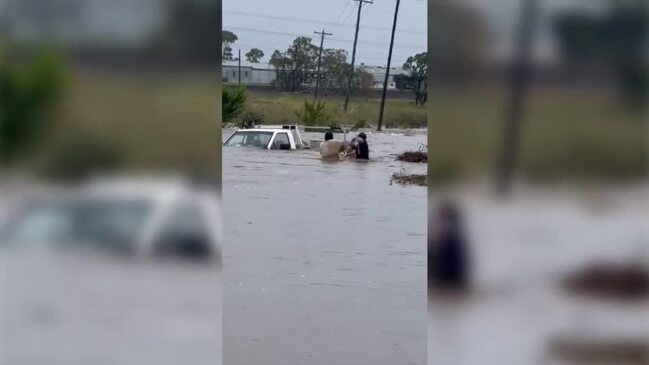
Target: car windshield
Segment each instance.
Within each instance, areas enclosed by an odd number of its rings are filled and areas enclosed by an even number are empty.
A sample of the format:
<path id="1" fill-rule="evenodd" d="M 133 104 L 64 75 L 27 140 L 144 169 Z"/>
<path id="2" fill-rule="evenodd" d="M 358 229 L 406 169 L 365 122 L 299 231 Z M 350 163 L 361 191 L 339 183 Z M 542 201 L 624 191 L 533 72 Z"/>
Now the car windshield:
<path id="1" fill-rule="evenodd" d="M 41 200 L 29 202 L 0 234 L 3 242 L 9 242 L 21 245 L 33 244 L 51 246 L 76 244 L 83 243 L 115 248 L 131 246 L 151 209 L 146 201 L 133 200 L 103 199 L 80 199 L 72 200 L 61 199 L 59 200 Z"/>
<path id="2" fill-rule="evenodd" d="M 226 141 L 225 146 L 239 146 L 256 147 L 260 147 L 264 148 L 268 146 L 274 132 L 250 131 L 237 131 Z"/>

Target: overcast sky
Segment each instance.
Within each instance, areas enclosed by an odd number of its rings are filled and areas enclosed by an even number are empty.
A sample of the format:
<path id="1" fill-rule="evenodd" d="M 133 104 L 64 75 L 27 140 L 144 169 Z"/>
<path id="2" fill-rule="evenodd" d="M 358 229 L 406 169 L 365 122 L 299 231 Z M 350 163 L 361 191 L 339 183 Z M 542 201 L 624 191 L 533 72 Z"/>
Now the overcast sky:
<path id="1" fill-rule="evenodd" d="M 295 38 L 302 35 L 312 37 L 314 44 L 319 45 L 320 37 L 312 32 L 324 29 L 334 35 L 325 38 L 325 48 L 347 49 L 351 60 L 358 2 L 350 0 L 223 0 L 223 29 L 233 31 L 240 38 L 233 46 L 234 55 L 241 48 L 242 56 L 251 48 L 261 48 L 266 55 L 262 62 L 268 62 L 270 56 L 275 49 L 285 51 Z M 374 4 L 364 4 L 361 21 L 356 59 L 357 64 L 363 62 L 369 65 L 384 66 L 387 62 L 391 30 L 396 0 L 374 0 Z M 426 51 L 427 45 L 427 0 L 401 0 L 393 57 L 393 66 L 401 66 L 409 56 Z"/>

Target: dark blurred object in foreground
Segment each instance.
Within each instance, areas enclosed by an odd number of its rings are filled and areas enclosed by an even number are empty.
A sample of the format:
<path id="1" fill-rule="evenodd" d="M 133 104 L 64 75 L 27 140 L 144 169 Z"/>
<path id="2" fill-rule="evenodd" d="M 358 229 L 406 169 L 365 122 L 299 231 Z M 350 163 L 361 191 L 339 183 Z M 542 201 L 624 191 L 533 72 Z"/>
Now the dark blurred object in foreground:
<path id="1" fill-rule="evenodd" d="M 438 206 L 433 221 L 433 230 L 430 235 L 428 245 L 428 257 L 429 286 L 441 289 L 451 289 L 464 290 L 469 287 L 469 272 L 468 249 L 463 230 L 461 213 L 458 207 L 452 201 L 445 201 Z"/>
<path id="2" fill-rule="evenodd" d="M 564 286 L 572 293 L 604 298 L 632 300 L 646 298 L 649 294 L 649 269 L 639 266 L 606 264 L 601 263 L 592 265 L 569 276 L 564 282 Z"/>

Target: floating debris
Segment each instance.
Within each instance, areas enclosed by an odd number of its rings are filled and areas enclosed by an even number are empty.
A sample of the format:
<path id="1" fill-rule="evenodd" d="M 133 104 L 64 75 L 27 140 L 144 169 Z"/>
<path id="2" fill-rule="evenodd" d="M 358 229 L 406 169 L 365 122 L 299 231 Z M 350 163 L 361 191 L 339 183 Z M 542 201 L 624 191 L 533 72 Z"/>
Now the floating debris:
<path id="1" fill-rule="evenodd" d="M 397 160 L 406 162 L 417 163 L 427 163 L 427 153 L 422 151 L 408 151 L 401 154 L 397 157 Z"/>
<path id="2" fill-rule="evenodd" d="M 427 186 L 427 179 L 428 179 L 426 174 L 408 174 L 404 172 L 400 172 L 398 173 L 394 173 L 391 178 L 390 183 L 396 182 L 403 185 L 410 185 Z"/>
<path id="3" fill-rule="evenodd" d="M 573 363 L 614 364 L 643 365 L 648 363 L 649 359 L 649 345 L 645 339 L 630 340 L 628 339 L 618 340 L 612 339 L 608 340 L 604 339 L 594 340 L 574 338 L 562 338 L 553 341 L 550 347 L 550 353 L 556 358 Z"/>
<path id="4" fill-rule="evenodd" d="M 649 296 L 649 270 L 644 267 L 629 265 L 594 264 L 584 269 L 569 276 L 564 280 L 563 284 L 566 289 L 573 293 L 585 295 L 617 299 L 636 300 Z"/>

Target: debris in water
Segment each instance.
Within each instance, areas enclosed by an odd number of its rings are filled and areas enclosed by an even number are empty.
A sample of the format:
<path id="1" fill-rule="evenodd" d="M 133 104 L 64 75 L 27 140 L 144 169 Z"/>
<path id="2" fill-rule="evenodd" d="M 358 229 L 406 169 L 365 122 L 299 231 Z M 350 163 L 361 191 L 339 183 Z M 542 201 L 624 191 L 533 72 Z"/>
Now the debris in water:
<path id="1" fill-rule="evenodd" d="M 397 157 L 397 160 L 406 162 L 419 163 L 427 163 L 427 153 L 422 151 L 408 151 L 401 154 Z"/>
<path id="2" fill-rule="evenodd" d="M 578 294 L 602 297 L 625 299 L 640 299 L 649 295 L 649 270 L 643 267 L 630 265 L 594 264 L 584 269 L 569 276 L 565 279 L 563 284 L 565 288 L 571 292 Z"/>
<path id="3" fill-rule="evenodd" d="M 427 186 L 427 174 L 408 174 L 403 171 L 398 173 L 394 173 L 391 178 L 390 183 L 396 182 L 403 185 L 410 185 Z"/>
<path id="4" fill-rule="evenodd" d="M 571 338 L 562 338 L 552 342 L 550 346 L 550 352 L 552 356 L 565 361 L 569 361 L 577 363 L 595 363 L 639 365 L 646 364 L 649 359 L 649 346 L 645 339 L 632 340 L 626 339 L 622 340 L 606 339 L 594 340 Z"/>

